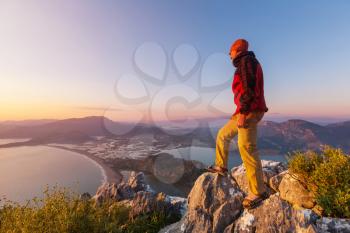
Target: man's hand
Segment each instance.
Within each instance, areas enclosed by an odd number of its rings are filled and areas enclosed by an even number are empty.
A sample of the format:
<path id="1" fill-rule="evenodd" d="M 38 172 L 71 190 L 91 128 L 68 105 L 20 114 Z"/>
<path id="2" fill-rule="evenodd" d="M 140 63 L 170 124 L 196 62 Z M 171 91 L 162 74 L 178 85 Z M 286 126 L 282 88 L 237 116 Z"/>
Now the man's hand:
<path id="1" fill-rule="evenodd" d="M 246 115 L 242 114 L 239 114 L 238 120 L 237 123 L 237 127 L 240 128 L 245 128 L 247 126 L 246 123 Z"/>

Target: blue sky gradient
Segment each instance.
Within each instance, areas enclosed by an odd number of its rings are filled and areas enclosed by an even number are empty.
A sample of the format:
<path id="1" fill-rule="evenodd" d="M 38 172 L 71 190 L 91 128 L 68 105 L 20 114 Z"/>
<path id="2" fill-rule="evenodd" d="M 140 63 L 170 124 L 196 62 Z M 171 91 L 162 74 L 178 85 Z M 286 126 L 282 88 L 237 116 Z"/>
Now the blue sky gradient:
<path id="1" fill-rule="evenodd" d="M 1 120 L 41 118 L 64 118 L 75 116 L 103 114 L 103 109 L 112 105 L 116 108 L 123 108 L 116 99 L 114 88 L 117 80 L 124 74 L 140 75 L 135 70 L 133 58 L 136 49 L 145 42 L 152 41 L 162 45 L 169 59 L 177 46 L 184 43 L 194 46 L 198 50 L 201 65 L 212 53 L 222 53 L 227 54 L 232 42 L 238 38 L 246 38 L 263 66 L 265 78 L 265 92 L 270 115 L 335 118 L 344 119 L 350 118 L 350 69 L 348 56 L 350 52 L 349 40 L 350 1 L 329 1 L 324 0 L 300 1 L 170 1 L 54 0 L 50 1 L 40 0 L 19 1 L 15 0 L 1 0 L 0 5 L 0 103 L 4 109 Z M 227 98 L 222 104 L 234 110 L 232 98 Z M 199 68 L 193 76 L 201 73 Z M 177 76 L 170 71 L 169 76 Z"/>

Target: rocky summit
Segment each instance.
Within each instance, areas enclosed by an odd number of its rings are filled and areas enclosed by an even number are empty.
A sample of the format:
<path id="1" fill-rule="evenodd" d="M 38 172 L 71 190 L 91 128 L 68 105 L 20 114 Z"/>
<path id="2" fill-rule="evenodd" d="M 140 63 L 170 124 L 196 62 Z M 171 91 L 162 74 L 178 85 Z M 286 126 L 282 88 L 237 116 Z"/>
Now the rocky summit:
<path id="1" fill-rule="evenodd" d="M 285 164 L 280 162 L 268 161 L 262 161 L 264 177 L 264 181 L 269 189 L 270 196 L 262 202 L 256 208 L 248 210 L 242 208 L 242 201 L 247 194 L 248 186 L 246 178 L 244 165 L 233 168 L 228 176 L 224 177 L 213 173 L 204 173 L 197 179 L 187 199 L 187 210 L 180 221 L 161 229 L 160 233 L 176 233 L 180 232 L 205 233 L 219 233 L 238 232 L 246 233 L 250 232 L 263 233 L 270 233 L 274 232 L 285 233 L 293 232 L 302 233 L 322 233 L 327 232 L 346 233 L 350 233 L 350 219 L 331 218 L 322 216 L 322 209 L 316 204 L 314 195 L 307 190 L 302 180 L 289 172 Z"/>
<path id="2" fill-rule="evenodd" d="M 145 174 L 141 172 L 137 173 L 133 171 L 127 181 L 124 181 L 118 184 L 112 183 L 105 183 L 99 187 L 96 193 L 92 198 L 95 201 L 96 205 L 101 205 L 102 203 L 110 200 L 122 203 L 127 206 L 131 209 L 130 213 L 131 217 L 135 217 L 142 214 L 147 214 L 156 211 L 160 211 L 165 213 L 168 215 L 183 215 L 185 211 L 186 207 L 186 198 L 176 197 L 170 196 L 163 193 L 157 193 L 148 186 L 145 181 L 144 175 Z"/>

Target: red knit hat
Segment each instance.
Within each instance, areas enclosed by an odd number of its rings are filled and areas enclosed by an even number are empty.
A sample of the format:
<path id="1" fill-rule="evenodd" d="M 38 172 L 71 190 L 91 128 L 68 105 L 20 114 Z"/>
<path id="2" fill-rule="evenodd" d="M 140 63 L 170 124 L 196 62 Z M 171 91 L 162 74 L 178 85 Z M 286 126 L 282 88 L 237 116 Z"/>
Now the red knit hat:
<path id="1" fill-rule="evenodd" d="M 249 44 L 248 41 L 247 41 L 244 39 L 237 39 L 232 45 L 230 51 L 234 50 L 234 49 L 238 51 L 247 51 L 248 49 Z"/>

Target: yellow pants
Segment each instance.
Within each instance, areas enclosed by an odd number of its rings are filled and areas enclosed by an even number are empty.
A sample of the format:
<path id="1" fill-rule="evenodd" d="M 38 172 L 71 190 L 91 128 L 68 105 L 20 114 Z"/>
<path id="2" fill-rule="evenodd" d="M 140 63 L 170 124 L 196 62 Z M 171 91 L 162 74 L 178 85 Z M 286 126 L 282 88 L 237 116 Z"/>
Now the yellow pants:
<path id="1" fill-rule="evenodd" d="M 264 112 L 252 112 L 248 114 L 246 119 L 247 127 L 243 128 L 237 128 L 237 121 L 240 114 L 233 115 L 227 123 L 219 130 L 216 141 L 216 154 L 215 165 L 227 168 L 228 156 L 229 151 L 229 147 L 233 138 L 238 134 L 238 146 L 241 157 L 246 171 L 248 182 L 250 192 L 256 195 L 263 193 L 266 189 L 263 181 L 262 166 L 257 147 L 257 125 L 259 121 L 263 118 Z"/>

